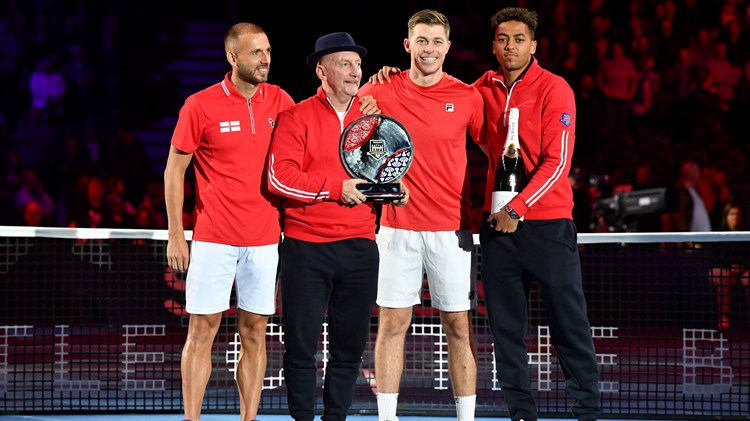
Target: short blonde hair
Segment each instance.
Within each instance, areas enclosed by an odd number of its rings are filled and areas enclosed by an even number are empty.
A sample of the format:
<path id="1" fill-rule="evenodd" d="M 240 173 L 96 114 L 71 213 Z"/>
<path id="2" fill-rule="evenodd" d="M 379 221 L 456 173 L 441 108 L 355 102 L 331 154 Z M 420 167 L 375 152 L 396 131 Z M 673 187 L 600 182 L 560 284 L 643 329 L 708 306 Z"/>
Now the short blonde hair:
<path id="1" fill-rule="evenodd" d="M 449 38 L 450 34 L 450 25 L 447 18 L 444 14 L 432 9 L 424 9 L 414 14 L 409 20 L 407 25 L 408 29 L 408 36 L 411 37 L 414 27 L 419 24 L 425 24 L 431 26 L 441 25 L 445 30 L 446 38 Z"/>

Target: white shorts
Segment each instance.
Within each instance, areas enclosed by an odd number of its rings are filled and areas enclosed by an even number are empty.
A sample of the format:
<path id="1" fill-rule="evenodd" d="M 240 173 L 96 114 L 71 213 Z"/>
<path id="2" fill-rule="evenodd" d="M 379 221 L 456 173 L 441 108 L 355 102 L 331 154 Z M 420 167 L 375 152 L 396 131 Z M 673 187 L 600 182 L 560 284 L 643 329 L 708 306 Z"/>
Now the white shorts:
<path id="1" fill-rule="evenodd" d="M 475 281 L 471 275 L 473 240 L 471 230 L 449 231 L 415 231 L 385 227 L 381 227 L 377 235 L 380 258 L 377 302 L 379 306 L 393 308 L 405 308 L 420 304 L 424 274 L 426 273 L 432 306 L 438 310 L 452 312 L 469 310 L 476 306 Z"/>
<path id="2" fill-rule="evenodd" d="M 276 313 L 276 291 L 278 263 L 278 244 L 252 247 L 240 247 L 193 240 L 191 246 L 190 260 L 186 283 L 186 311 L 192 314 L 215 314 L 229 309 L 232 286 L 236 283 L 237 308 L 256 314 L 269 315 Z"/>

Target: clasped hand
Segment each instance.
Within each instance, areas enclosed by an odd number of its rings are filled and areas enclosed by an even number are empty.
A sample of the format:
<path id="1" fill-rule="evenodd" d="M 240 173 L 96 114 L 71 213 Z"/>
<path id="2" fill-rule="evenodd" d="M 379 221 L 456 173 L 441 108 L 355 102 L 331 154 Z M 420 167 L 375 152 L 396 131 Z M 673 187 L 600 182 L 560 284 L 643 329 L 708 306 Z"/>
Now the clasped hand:
<path id="1" fill-rule="evenodd" d="M 497 232 L 508 233 L 514 233 L 517 229 L 519 220 L 511 218 L 509 214 L 505 210 L 501 210 L 492 214 L 488 217 L 487 221 Z"/>

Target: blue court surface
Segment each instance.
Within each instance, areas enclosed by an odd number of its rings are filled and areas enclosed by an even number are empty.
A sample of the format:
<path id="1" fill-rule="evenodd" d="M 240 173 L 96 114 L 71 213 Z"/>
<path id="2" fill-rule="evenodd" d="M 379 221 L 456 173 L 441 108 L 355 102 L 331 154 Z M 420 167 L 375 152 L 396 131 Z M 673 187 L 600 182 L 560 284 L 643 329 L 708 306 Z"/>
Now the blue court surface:
<path id="1" fill-rule="evenodd" d="M 0 416 L 0 421 L 71 421 L 75 420 L 92 421 L 182 421 L 181 414 L 119 414 L 113 415 L 97 414 L 95 415 L 12 415 Z M 203 414 L 200 421 L 235 421 L 239 419 L 239 414 Z M 440 417 L 400 416 L 399 421 L 415 421 L 446 420 L 455 419 L 455 417 Z M 268 415 L 260 414 L 259 421 L 290 421 L 291 417 L 284 415 Z M 347 418 L 353 421 L 377 421 L 377 415 L 352 415 Z M 569 421 L 573 418 L 540 418 L 539 421 Z M 492 421 L 508 420 L 504 417 L 487 418 L 480 417 L 476 421 Z M 607 421 L 661 421 L 659 420 L 636 419 L 620 420 L 608 418 Z M 669 421 L 685 421 L 679 420 L 669 419 Z"/>

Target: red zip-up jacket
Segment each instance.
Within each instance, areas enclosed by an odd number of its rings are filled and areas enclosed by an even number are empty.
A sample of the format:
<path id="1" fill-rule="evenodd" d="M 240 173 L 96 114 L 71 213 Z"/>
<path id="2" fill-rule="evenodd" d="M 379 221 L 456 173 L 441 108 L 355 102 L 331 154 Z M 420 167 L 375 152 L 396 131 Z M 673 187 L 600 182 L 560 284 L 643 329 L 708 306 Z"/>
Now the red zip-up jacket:
<path id="1" fill-rule="evenodd" d="M 484 98 L 486 115 L 482 143 L 487 144 L 489 151 L 489 162 L 484 210 L 490 211 L 495 169 L 502 155 L 507 131 L 507 116 L 510 108 L 519 108 L 519 135 L 521 152 L 528 177 L 527 185 L 508 205 L 526 220 L 572 219 L 573 193 L 568 179 L 574 147 L 576 116 L 575 99 L 573 91 L 564 79 L 542 68 L 532 56 L 531 63 L 510 87 L 506 85 L 501 71 L 488 71 L 474 83 Z"/>
<path id="2" fill-rule="evenodd" d="M 367 202 L 350 208 L 341 202 L 343 180 L 352 178 L 345 170 L 340 158 L 340 137 L 346 127 L 353 121 L 363 115 L 357 106 L 359 97 L 354 97 L 342 123 L 333 107 L 328 101 L 322 88 L 318 88 L 317 94 L 280 113 L 271 143 L 268 159 L 268 187 L 271 192 L 283 196 L 284 226 L 284 236 L 310 242 L 330 242 L 353 238 L 375 239 L 375 209 Z"/>

